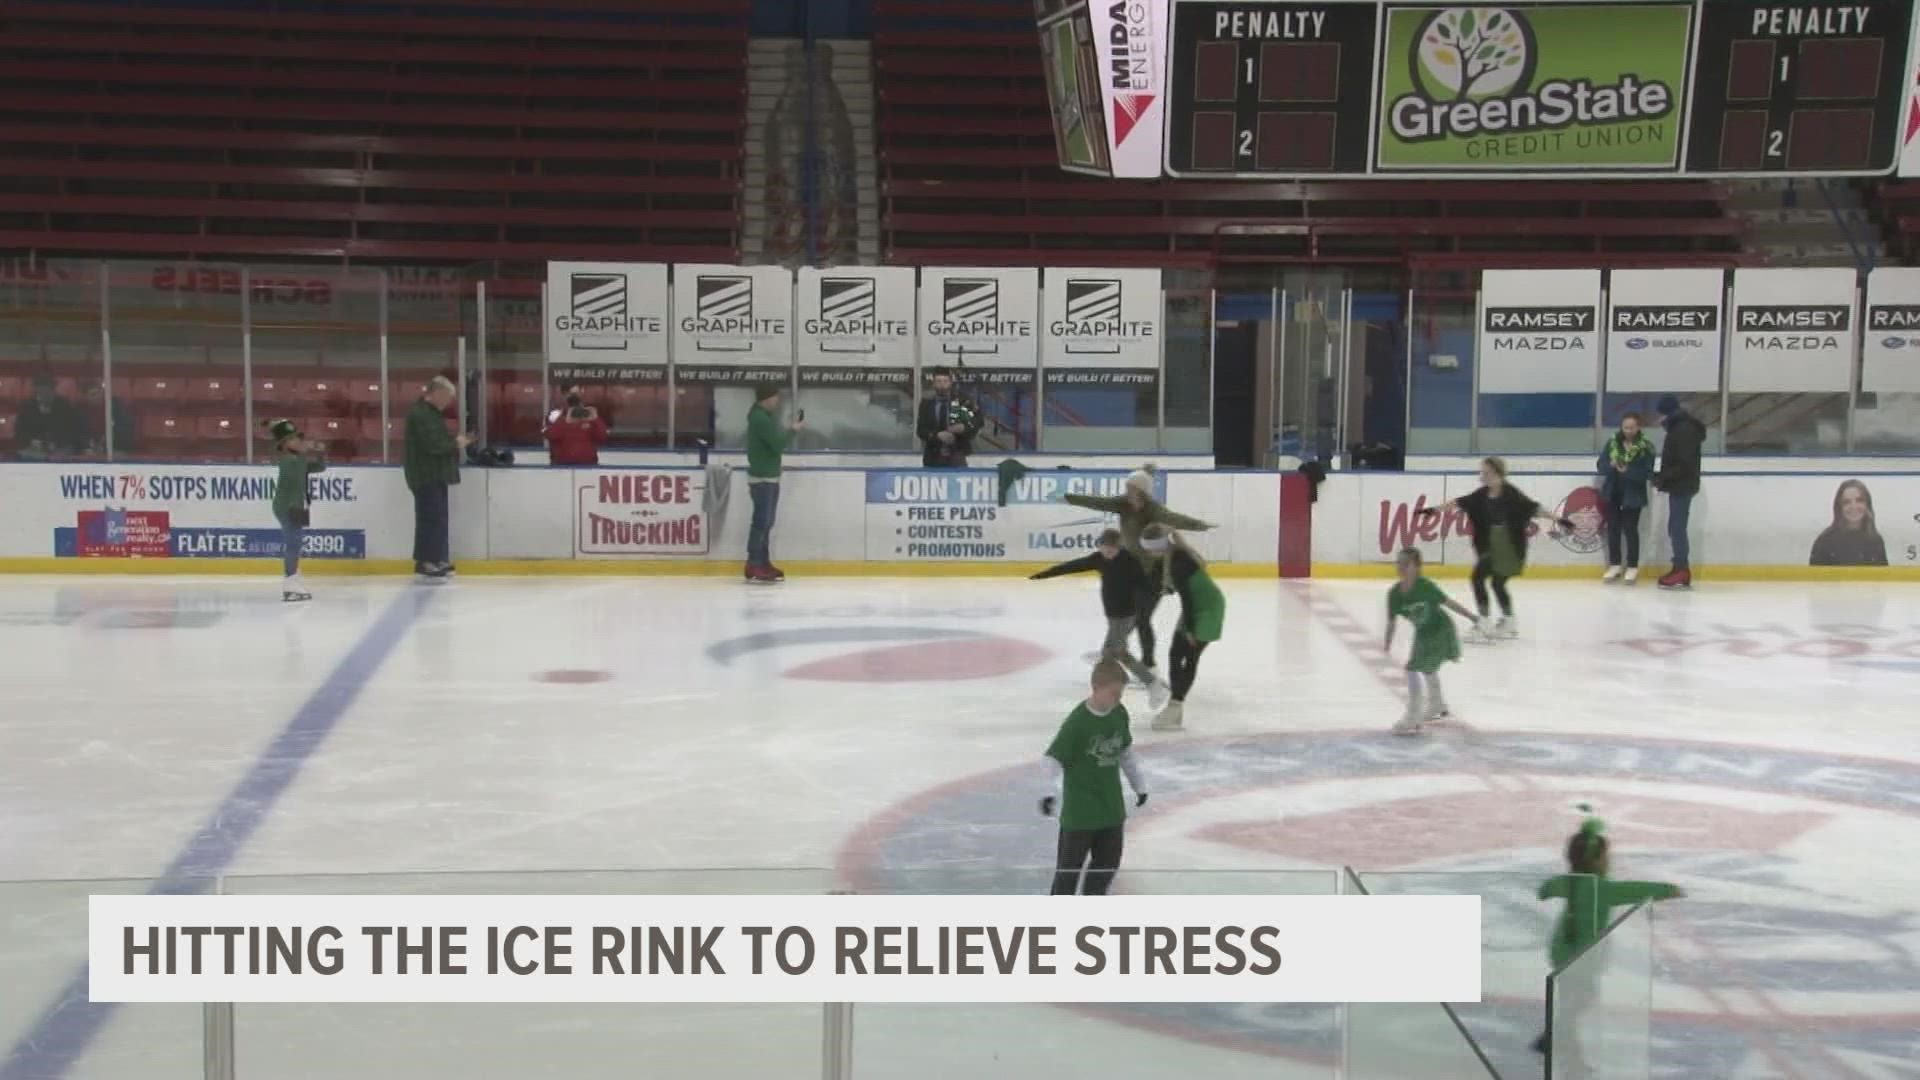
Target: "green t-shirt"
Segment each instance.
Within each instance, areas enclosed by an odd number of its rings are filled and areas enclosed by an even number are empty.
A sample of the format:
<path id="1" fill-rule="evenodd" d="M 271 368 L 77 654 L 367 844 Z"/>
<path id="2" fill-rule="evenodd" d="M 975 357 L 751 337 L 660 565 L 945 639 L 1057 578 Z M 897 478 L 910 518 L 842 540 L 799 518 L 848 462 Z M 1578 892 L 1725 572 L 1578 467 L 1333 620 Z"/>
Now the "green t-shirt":
<path id="1" fill-rule="evenodd" d="M 1557 970 L 1576 958 L 1584 949 L 1599 939 L 1611 924 L 1613 908 L 1644 902 L 1670 899 L 1678 894 L 1678 887 L 1668 883 L 1618 880 L 1581 874 L 1563 874 L 1549 879 L 1540 886 L 1537 896 L 1540 900 L 1563 899 L 1567 902 L 1557 922 L 1550 948 L 1550 964 Z"/>
<path id="2" fill-rule="evenodd" d="M 1121 703 L 1104 715 L 1095 714 L 1083 702 L 1066 718 L 1046 753 L 1063 767 L 1063 792 L 1059 813 L 1060 829 L 1068 831 L 1098 830 L 1120 825 L 1126 820 L 1126 801 L 1122 786 L 1120 761 L 1131 744 L 1129 713 Z"/>
<path id="3" fill-rule="evenodd" d="M 1414 626 L 1416 633 L 1427 632 L 1438 628 L 1441 622 L 1451 622 L 1446 613 L 1445 594 L 1432 579 L 1420 577 L 1409 590 L 1402 590 L 1397 582 L 1389 589 L 1388 614 L 1390 619 L 1404 617 Z"/>

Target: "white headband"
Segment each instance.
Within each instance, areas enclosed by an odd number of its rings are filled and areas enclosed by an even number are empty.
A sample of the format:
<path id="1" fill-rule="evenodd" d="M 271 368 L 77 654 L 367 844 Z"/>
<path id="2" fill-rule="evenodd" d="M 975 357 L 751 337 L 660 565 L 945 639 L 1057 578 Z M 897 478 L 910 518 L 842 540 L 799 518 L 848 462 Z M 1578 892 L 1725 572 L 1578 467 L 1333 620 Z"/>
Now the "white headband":
<path id="1" fill-rule="evenodd" d="M 1147 538 L 1143 536 L 1140 542 L 1144 550 L 1157 553 L 1166 551 L 1170 545 L 1170 536 L 1164 535 L 1156 538 Z"/>

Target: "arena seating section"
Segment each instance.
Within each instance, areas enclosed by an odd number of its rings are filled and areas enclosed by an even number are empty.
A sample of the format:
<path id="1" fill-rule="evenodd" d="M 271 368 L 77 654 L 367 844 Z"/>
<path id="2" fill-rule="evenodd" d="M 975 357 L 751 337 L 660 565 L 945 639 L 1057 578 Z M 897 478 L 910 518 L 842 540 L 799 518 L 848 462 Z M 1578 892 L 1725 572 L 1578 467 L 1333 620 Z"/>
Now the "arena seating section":
<path id="1" fill-rule="evenodd" d="M 413 0 L 347 5 L 285 0 L 226 5 L 198 0 L 149 5 L 97 0 L 6 0 L 0 14 L 0 248 L 41 258 L 103 256 L 279 264 L 291 261 L 468 267 L 476 276 L 536 274 L 548 258 L 729 262 L 738 252 L 746 96 L 748 0 Z M 202 382 L 168 421 L 142 419 L 142 436 L 214 457 L 228 456 L 239 435 L 216 423 L 239 413 L 238 382 L 199 371 Z M 319 368 L 289 376 L 296 393 L 326 391 L 325 416 L 363 441 L 370 422 L 362 387 L 341 392 L 339 373 Z M 192 368 L 142 374 L 138 380 L 194 380 Z M 364 371 L 367 356 L 323 358 Z M 16 362 L 2 370 L 10 378 L 30 374 Z"/>
<path id="2" fill-rule="evenodd" d="M 1238 262 L 1401 266 L 1426 261 L 1475 265 L 1733 265 L 1741 260 L 1742 224 L 1723 212 L 1728 193 L 1722 185 L 1698 182 L 1426 183 L 1385 181 L 1272 183 L 1100 181 L 1062 173 L 1057 166 L 1032 5 L 1028 0 L 875 0 L 874 40 L 885 233 L 889 260 L 899 263 L 1124 264 L 1209 267 Z"/>
<path id="3" fill-rule="evenodd" d="M 1867 205 L 1875 211 L 1879 218 L 1888 254 L 1907 265 L 1920 256 L 1920 181 L 1896 180 L 1889 179 L 1873 185 L 1864 185 Z"/>

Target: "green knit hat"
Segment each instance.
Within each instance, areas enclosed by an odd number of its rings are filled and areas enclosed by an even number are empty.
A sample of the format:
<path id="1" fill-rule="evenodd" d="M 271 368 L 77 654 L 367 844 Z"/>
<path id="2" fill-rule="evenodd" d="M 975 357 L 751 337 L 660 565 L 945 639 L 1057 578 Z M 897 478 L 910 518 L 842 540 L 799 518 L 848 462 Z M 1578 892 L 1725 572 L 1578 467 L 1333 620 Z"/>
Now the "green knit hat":
<path id="1" fill-rule="evenodd" d="M 294 422 L 288 419 L 278 419 L 270 422 L 266 425 L 270 437 L 276 445 L 283 443 L 288 439 L 299 435 L 300 433 Z"/>

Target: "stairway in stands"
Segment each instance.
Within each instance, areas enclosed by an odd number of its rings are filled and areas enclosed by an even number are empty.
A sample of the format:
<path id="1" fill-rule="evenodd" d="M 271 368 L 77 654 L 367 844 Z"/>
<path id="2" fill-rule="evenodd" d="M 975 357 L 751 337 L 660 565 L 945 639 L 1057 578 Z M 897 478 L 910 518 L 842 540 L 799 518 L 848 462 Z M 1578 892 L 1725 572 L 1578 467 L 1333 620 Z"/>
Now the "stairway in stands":
<path id="1" fill-rule="evenodd" d="M 1809 179 L 1732 180 L 1727 212 L 1748 224 L 1750 245 L 1766 258 L 1768 265 L 1789 267 L 1857 265 L 1864 269 L 1878 262 L 1883 252 L 1882 240 L 1852 185 L 1842 182 Z"/>
<path id="2" fill-rule="evenodd" d="M 868 43 L 861 41 L 821 41 L 809 47 L 797 39 L 756 39 L 750 43 L 741 258 L 746 264 L 819 265 L 878 264 L 880 227 L 874 128 L 874 99 Z M 809 149 L 815 157 L 810 171 L 807 159 Z M 817 207 L 809 216 L 807 199 Z"/>

